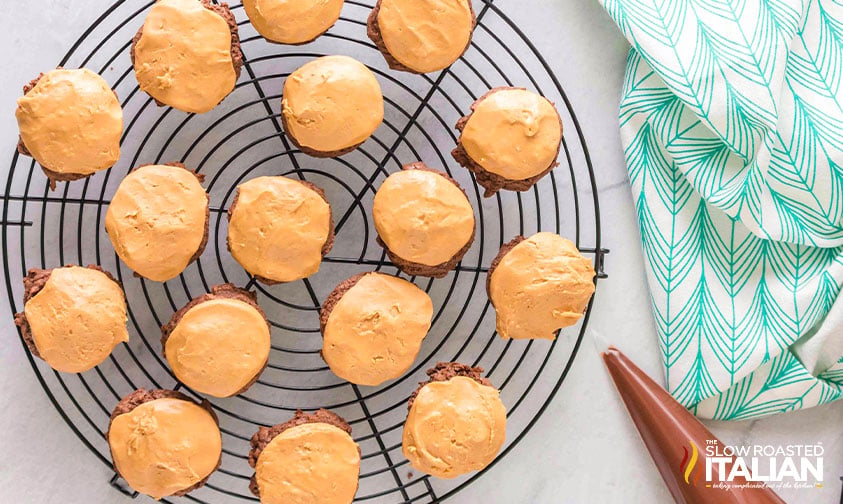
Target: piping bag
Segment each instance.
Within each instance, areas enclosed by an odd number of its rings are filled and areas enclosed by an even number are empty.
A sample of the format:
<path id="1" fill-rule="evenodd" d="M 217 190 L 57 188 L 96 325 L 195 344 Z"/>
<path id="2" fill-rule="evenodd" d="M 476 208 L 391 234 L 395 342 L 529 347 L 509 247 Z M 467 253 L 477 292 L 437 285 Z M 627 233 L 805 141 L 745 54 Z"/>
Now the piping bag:
<path id="1" fill-rule="evenodd" d="M 733 463 L 733 457 L 721 467 L 718 463 L 711 463 L 711 482 L 706 479 L 707 464 L 705 458 L 706 446 L 723 445 L 703 424 L 614 346 L 610 346 L 602 356 L 618 391 L 650 454 L 675 501 L 681 504 L 785 504 L 779 496 L 761 482 L 748 482 L 745 478 L 737 476 L 725 485 L 718 484 L 721 480 L 725 482 Z"/>

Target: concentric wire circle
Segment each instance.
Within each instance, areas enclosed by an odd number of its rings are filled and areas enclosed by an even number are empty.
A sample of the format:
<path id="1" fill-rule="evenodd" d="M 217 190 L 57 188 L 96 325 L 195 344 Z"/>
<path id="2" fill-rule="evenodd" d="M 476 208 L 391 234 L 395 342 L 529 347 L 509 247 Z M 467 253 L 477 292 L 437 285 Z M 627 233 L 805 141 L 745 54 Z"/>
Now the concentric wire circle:
<path id="1" fill-rule="evenodd" d="M 110 412 L 119 399 L 136 388 L 175 388 L 199 397 L 174 379 L 161 354 L 159 329 L 184 303 L 225 281 L 255 290 L 272 326 L 272 349 L 267 370 L 250 390 L 235 398 L 212 400 L 223 430 L 223 463 L 205 487 L 185 497 L 194 502 L 257 501 L 249 491 L 248 440 L 258 427 L 286 421 L 296 409 L 330 408 L 351 424 L 363 458 L 357 502 L 438 502 L 464 488 L 486 471 L 449 481 L 413 474 L 401 451 L 401 432 L 409 396 L 436 361 L 458 361 L 484 367 L 508 408 L 507 443 L 496 463 L 528 432 L 562 384 L 583 337 L 591 306 L 579 325 L 565 330 L 556 341 L 507 341 L 495 335 L 494 313 L 485 293 L 485 271 L 501 245 L 516 235 L 550 230 L 572 239 L 601 271 L 602 257 L 598 195 L 588 150 L 573 111 L 556 76 L 530 40 L 492 0 L 476 2 L 478 22 L 470 50 L 448 70 L 422 76 L 390 71 L 366 34 L 365 20 L 374 3 L 346 0 L 341 20 L 323 37 L 305 46 L 290 47 L 266 43 L 251 27 L 240 4 L 231 6 L 240 28 L 244 67 L 235 91 L 211 113 L 197 116 L 158 106 L 136 86 L 129 56 L 130 42 L 153 1 L 118 0 L 80 37 L 59 65 L 90 68 L 102 74 L 120 96 L 126 117 L 121 161 L 112 169 L 50 191 L 46 179 L 34 161 L 14 153 L 6 180 L 2 218 L 2 238 L 7 289 L 12 313 L 22 310 L 22 279 L 29 267 L 50 268 L 66 264 L 99 264 L 122 280 L 128 301 L 131 342 L 117 348 L 105 363 L 80 375 L 60 374 L 28 355 L 37 377 L 70 428 L 104 464 L 112 465 L 104 437 Z M 398 274 L 376 242 L 370 213 L 374 191 L 387 175 L 416 160 L 447 170 L 466 190 L 477 215 L 477 239 L 457 270 L 440 280 L 408 277 L 429 293 L 435 304 L 434 323 L 415 364 L 404 377 L 377 387 L 355 387 L 332 374 L 320 357 L 319 305 L 337 283 L 357 273 L 375 270 Z M 162 284 L 137 278 L 117 258 L 104 231 L 104 212 L 121 178 L 136 165 L 179 161 L 203 173 L 211 200 L 210 241 L 203 255 L 178 278 Z M 228 254 L 226 212 L 238 184 L 257 176 L 279 174 L 311 181 L 324 189 L 334 211 L 337 239 L 318 274 L 304 281 L 272 286 L 257 285 Z M 527 194 L 504 193 L 485 200 L 470 174 L 454 162 L 449 154 L 456 142 L 455 122 L 490 88 L 506 85 L 532 88 L 557 103 L 566 131 L 559 167 Z M 294 148 L 280 131 L 279 118 L 283 78 L 310 59 L 327 54 L 348 54 L 364 62 L 375 73 L 385 93 L 385 121 L 369 141 L 347 156 L 331 159 L 313 159 Z M 116 475 L 111 483 L 132 496 Z"/>

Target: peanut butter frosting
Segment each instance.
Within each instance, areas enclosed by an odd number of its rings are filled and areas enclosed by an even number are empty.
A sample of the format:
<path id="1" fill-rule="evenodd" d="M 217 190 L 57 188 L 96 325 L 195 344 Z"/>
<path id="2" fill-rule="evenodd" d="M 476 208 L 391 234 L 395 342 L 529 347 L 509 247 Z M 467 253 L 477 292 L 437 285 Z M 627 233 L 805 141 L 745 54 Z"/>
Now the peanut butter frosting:
<path id="1" fill-rule="evenodd" d="M 410 409 L 403 431 L 403 453 L 415 469 L 437 477 L 450 479 L 472 471 L 480 470 L 492 462 L 505 441 L 506 427 L 506 410 L 495 388 L 481 384 L 469 377 L 457 376 L 445 381 L 437 381 L 426 384 L 419 391 Z"/>
<path id="2" fill-rule="evenodd" d="M 234 258 L 251 274 L 276 282 L 288 282 L 308 277 L 318 271 L 321 263 L 323 248 L 331 233 L 331 208 L 323 197 L 313 189 L 298 181 L 279 176 L 266 176 L 256 178 L 238 186 L 237 198 L 231 214 L 228 232 L 228 246 Z"/>
<path id="3" fill-rule="evenodd" d="M 24 312 L 38 353 L 52 368 L 59 371 L 75 373 L 87 371 L 104 361 L 118 344 L 129 340 L 126 324 L 127 320 L 127 310 L 123 291 L 117 283 L 101 271 L 77 266 L 54 268 L 42 289 L 24 304 Z"/>
<path id="4" fill-rule="evenodd" d="M 16 115 L 22 140 L 26 148 L 43 167 L 58 174 L 70 174 L 87 175 L 114 166 L 120 155 L 120 141 L 123 130 L 123 113 L 119 101 L 105 80 L 93 71 L 86 69 L 58 69 L 43 74 L 33 88 L 17 101 Z"/>
<path id="5" fill-rule="evenodd" d="M 351 57 L 343 56 L 323 56 L 307 63 L 288 76 L 283 87 L 282 111 L 285 128 L 299 145 L 319 152 L 338 152 L 362 143 L 371 136 L 383 120 L 384 109 L 381 89 L 373 73 L 364 65 Z"/>
<path id="6" fill-rule="evenodd" d="M 574 324 L 582 317 L 595 288 L 593 281 L 595 273 L 591 261 L 582 256 L 573 242 L 553 233 L 541 232 L 522 241 L 504 255 L 491 274 L 489 285 L 489 296 L 496 310 L 498 334 L 504 338 L 523 339 L 555 339 L 557 330 Z"/>
<path id="7" fill-rule="evenodd" d="M 268 40 L 288 44 L 299 44 L 311 41 L 329 29 L 339 18 L 343 5 L 343 0 L 243 0 L 242 4 L 252 24 L 259 33 Z"/>
<path id="8" fill-rule="evenodd" d="M 324 329 L 322 355 L 334 373 L 347 381 L 361 385 L 375 386 L 400 376 L 411 366 L 430 327 L 433 313 L 433 304 L 428 294 L 409 281 L 393 276 L 374 272 L 363 276 L 343 294 L 331 311 Z"/>
<path id="9" fill-rule="evenodd" d="M 358 447 L 349 434 L 335 426 L 324 423 L 306 423 L 285 430 L 271 440 L 258 457 L 256 465 L 256 479 L 260 493 L 260 499 L 263 504 L 347 504 L 351 503 L 357 490 L 360 465 L 360 455 Z"/>
<path id="10" fill-rule="evenodd" d="M 488 171 L 510 180 L 524 180 L 540 174 L 552 166 L 556 161 L 562 136 L 562 128 L 558 113 L 552 104 L 546 98 L 524 89 L 501 89 L 490 93 L 477 102 L 461 133 L 460 142 L 471 159 Z"/>
<path id="11" fill-rule="evenodd" d="M 198 0 L 158 0 L 151 8 L 144 23 L 141 36 L 134 49 L 134 68 L 139 88 L 160 102 L 186 112 L 203 113 L 210 111 L 235 88 L 236 72 L 231 52 L 232 37 L 228 22 L 217 13 L 207 8 Z"/>
<path id="12" fill-rule="evenodd" d="M 472 34 L 474 23 L 474 16 L 468 0 L 380 0 L 377 21 L 381 37 L 390 55 L 407 68 L 420 73 L 432 72 L 446 68 L 458 59 L 467 48 Z"/>
<path id="13" fill-rule="evenodd" d="M 133 489 L 159 499 L 189 488 L 205 478 L 215 470 L 221 455 L 221 435 L 215 420 L 209 412 L 193 402 L 174 398 L 161 398 L 140 404 L 131 411 L 114 417 L 109 429 L 108 439 L 115 467 L 119 473 Z"/>
<path id="14" fill-rule="evenodd" d="M 134 271 L 146 278 L 156 281 L 166 281 L 180 274 L 193 258 L 206 237 L 207 227 L 208 198 L 199 181 L 193 173 L 181 167 L 162 165 L 148 165 L 133 170 L 121 182 L 107 210 L 105 224 L 108 235 L 119 257 Z"/>
<path id="15" fill-rule="evenodd" d="M 250 383 L 261 372 L 267 361 L 270 350 L 270 330 L 265 318 L 256 308 L 241 300 L 226 298 L 217 298 L 201 302 L 188 310 L 178 322 L 166 341 L 165 356 L 176 377 L 183 383 L 198 392 L 217 397 L 227 397 L 235 395 Z"/>
<path id="16" fill-rule="evenodd" d="M 376 229 L 381 239 L 392 252 L 404 260 L 430 266 L 434 266 L 447 262 L 469 242 L 473 235 L 475 224 L 473 210 L 466 196 L 456 184 L 436 172 L 420 169 L 406 169 L 389 175 L 375 194 L 373 208 L 373 217 Z"/>

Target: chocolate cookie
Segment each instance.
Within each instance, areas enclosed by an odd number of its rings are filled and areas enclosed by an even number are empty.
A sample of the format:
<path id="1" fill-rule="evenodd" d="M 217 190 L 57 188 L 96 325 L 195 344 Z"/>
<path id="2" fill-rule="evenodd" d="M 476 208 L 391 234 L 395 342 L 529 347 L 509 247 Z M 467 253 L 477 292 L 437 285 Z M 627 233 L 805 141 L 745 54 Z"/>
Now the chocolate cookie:
<path id="1" fill-rule="evenodd" d="M 218 419 L 209 402 L 205 400 L 198 404 L 182 393 L 171 390 L 146 390 L 141 388 L 124 397 L 113 410 L 105 436 L 110 448 L 114 470 L 136 490 L 158 499 L 168 496 L 183 496 L 204 485 L 210 476 L 221 464 L 221 438 Z M 139 420 L 120 421 L 120 417 L 132 414 L 139 407 L 144 408 L 143 417 L 155 424 L 157 428 L 145 430 Z M 170 445 L 178 450 L 169 451 Z M 158 410 L 158 403 L 165 407 Z"/>
<path id="2" fill-rule="evenodd" d="M 36 159 L 50 182 L 50 189 L 55 190 L 57 181 L 72 181 L 87 177 L 98 171 L 108 169 L 116 163 L 120 154 L 120 144 L 123 127 L 123 112 L 116 95 L 102 77 L 88 69 L 58 69 L 41 74 L 23 88 L 23 97 L 18 100 L 16 116 L 20 131 L 18 152 Z"/>
<path id="3" fill-rule="evenodd" d="M 434 368 L 430 368 L 426 372 L 430 380 L 419 383 L 419 387 L 413 392 L 408 400 L 408 411 L 412 406 L 414 401 L 420 390 L 425 386 L 434 382 L 442 382 L 447 381 L 457 376 L 462 376 L 470 378 L 474 380 L 481 385 L 493 387 L 491 383 L 487 378 L 483 376 L 484 370 L 480 367 L 472 367 L 468 365 L 456 362 L 438 362 Z"/>
<path id="4" fill-rule="evenodd" d="M 156 281 L 166 281 L 177 276 L 202 254 L 207 243 L 209 231 L 209 197 L 201 185 L 205 175 L 193 172 L 180 163 L 170 163 L 162 165 L 143 165 L 134 169 L 122 180 L 109 205 L 105 221 L 106 230 L 118 256 L 139 276 Z"/>
<path id="5" fill-rule="evenodd" d="M 261 282 L 268 285 L 293 281 L 308 277 L 317 272 L 323 257 L 331 250 L 335 239 L 332 210 L 323 190 L 310 182 L 278 176 L 265 176 L 252 179 L 238 186 L 232 203 L 227 213 L 229 225 L 226 243 L 229 251 L 243 268 Z M 244 200 L 241 204 L 241 194 Z"/>
<path id="6" fill-rule="evenodd" d="M 162 341 L 163 354 L 177 378 L 196 391 L 217 397 L 228 397 L 244 392 L 255 383 L 267 365 L 270 348 L 270 327 L 262 310 L 256 302 L 256 294 L 236 287 L 231 284 L 222 284 L 212 288 L 212 292 L 195 298 L 175 313 L 169 322 L 162 327 Z"/>
<path id="7" fill-rule="evenodd" d="M 249 485 L 253 494 L 261 498 L 261 502 L 288 502 L 291 496 L 302 492 L 314 496 L 314 501 L 336 503 L 351 503 L 358 488 L 360 449 L 351 437 L 351 427 L 343 418 L 323 408 L 313 413 L 305 413 L 298 409 L 292 419 L 269 428 L 261 427 L 251 439 L 251 449 L 249 455 L 249 463 L 256 471 Z M 307 457 L 300 456 L 302 444 L 307 444 Z"/>
<path id="8" fill-rule="evenodd" d="M 563 128 L 561 118 L 551 102 L 545 98 L 521 88 L 499 87 L 491 90 L 472 104 L 470 114 L 461 118 L 455 127 L 461 133 L 457 147 L 452 151 L 452 155 L 459 164 L 474 173 L 477 183 L 486 189 L 484 196 L 489 198 L 500 190 L 527 191 L 558 165 L 557 159 L 561 146 Z"/>
<path id="9" fill-rule="evenodd" d="M 149 59 L 141 52 L 147 48 L 143 45 L 146 22 L 139 29 L 132 41 L 130 52 L 132 62 L 141 89 L 151 96 L 159 106 L 168 105 L 185 112 L 202 113 L 210 111 L 232 91 L 241 71 L 243 61 L 236 19 L 226 3 L 217 4 L 207 0 L 159 0 L 148 13 L 147 21 L 152 20 L 154 32 L 150 33 L 150 49 L 155 55 Z M 203 14 L 204 10 L 224 20 L 226 28 L 213 22 L 213 18 Z M 219 57 L 223 50 L 230 55 L 230 67 Z"/>
<path id="10" fill-rule="evenodd" d="M 331 28 L 339 18 L 344 2 L 343 0 L 242 0 L 243 7 L 256 31 L 268 41 L 281 44 L 300 45 L 313 41 Z"/>
<path id="11" fill-rule="evenodd" d="M 350 152 L 369 138 L 383 121 L 384 109 L 381 88 L 373 73 L 362 63 L 347 56 L 324 56 L 311 61 L 291 73 L 284 82 L 281 116 L 283 130 L 293 144 L 303 152 L 314 157 L 335 157 Z"/>
<path id="12" fill-rule="evenodd" d="M 482 369 L 458 363 L 440 363 L 434 368 L 427 371 L 430 380 L 421 384 L 408 402 L 408 415 L 404 427 L 402 439 L 402 449 L 405 456 L 416 470 L 441 478 L 452 478 L 487 467 L 497 455 L 505 440 L 506 422 L 506 410 L 500 399 L 498 390 L 482 375 Z"/>
<path id="13" fill-rule="evenodd" d="M 421 162 L 404 165 L 401 172 L 394 173 L 385 180 L 375 195 L 373 209 L 374 224 L 378 233 L 377 241 L 385 250 L 390 259 L 396 266 L 407 274 L 438 278 L 444 277 L 454 268 L 472 246 L 475 234 L 475 222 L 473 210 L 464 191 L 455 180 L 443 172 L 431 169 Z"/>
<path id="14" fill-rule="evenodd" d="M 376 272 L 372 272 L 353 276 L 340 284 L 327 298 L 320 313 L 320 326 L 323 338 L 322 357 L 337 376 L 359 385 L 376 386 L 388 380 L 398 378 L 411 366 L 431 325 L 433 313 L 433 304 L 427 293 L 408 281 L 397 277 Z"/>
<path id="15" fill-rule="evenodd" d="M 541 232 L 527 238 L 519 236 L 503 246 L 493 262 L 487 275 L 487 292 L 496 312 L 497 331 L 501 337 L 520 339 L 554 339 L 559 329 L 575 324 L 583 315 L 594 292 L 594 270 L 592 262 L 581 255 L 573 242 L 553 233 Z"/>
<path id="16" fill-rule="evenodd" d="M 33 355 L 43 360 L 56 370 L 68 372 L 83 372 L 95 367 L 108 357 L 117 344 L 128 341 L 129 336 L 126 328 L 127 310 L 122 287 L 111 274 L 96 266 L 82 267 L 70 265 L 64 267 L 46 270 L 40 269 L 30 269 L 24 280 L 24 310 L 14 316 L 15 323 L 20 329 L 23 340 Z M 39 343 L 46 351 L 39 351 Z"/>
<path id="17" fill-rule="evenodd" d="M 367 20 L 367 35 L 380 51 L 391 69 L 420 74 L 441 70 L 451 65 L 469 48 L 476 19 L 470 0 L 458 0 L 454 1 L 436 0 L 421 2 L 414 0 L 378 0 Z"/>

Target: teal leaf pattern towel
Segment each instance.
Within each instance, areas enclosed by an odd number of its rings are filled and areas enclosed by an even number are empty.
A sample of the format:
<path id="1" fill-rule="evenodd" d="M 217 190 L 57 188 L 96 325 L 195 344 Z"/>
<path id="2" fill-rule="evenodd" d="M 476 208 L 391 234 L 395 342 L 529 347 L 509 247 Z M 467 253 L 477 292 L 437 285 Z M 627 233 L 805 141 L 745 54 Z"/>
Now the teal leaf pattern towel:
<path id="1" fill-rule="evenodd" d="M 600 0 L 631 44 L 620 108 L 621 135 L 637 211 L 668 391 L 700 417 L 739 420 L 810 407 L 836 400 L 843 395 L 843 239 L 843 2 L 830 0 Z"/>

